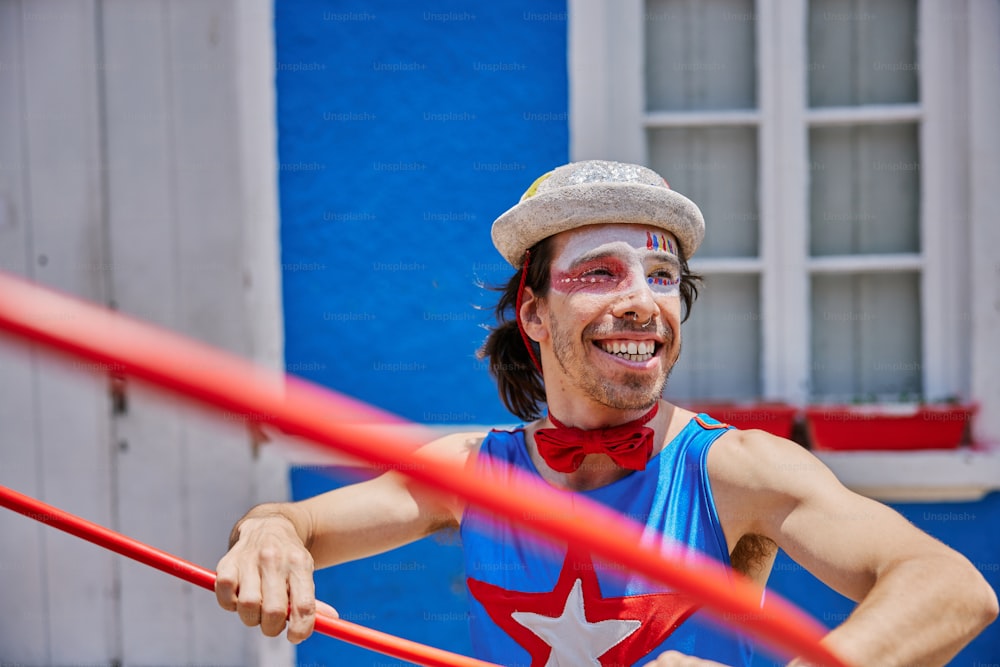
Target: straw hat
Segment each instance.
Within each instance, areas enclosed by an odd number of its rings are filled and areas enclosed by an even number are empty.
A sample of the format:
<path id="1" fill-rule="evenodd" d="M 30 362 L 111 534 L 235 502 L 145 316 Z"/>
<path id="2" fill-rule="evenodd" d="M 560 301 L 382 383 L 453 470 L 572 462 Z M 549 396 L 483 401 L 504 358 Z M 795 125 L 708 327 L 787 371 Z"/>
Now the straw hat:
<path id="1" fill-rule="evenodd" d="M 701 211 L 692 201 L 671 189 L 664 179 L 651 169 L 638 165 L 609 161 L 591 160 L 568 164 L 554 169 L 535 180 L 517 204 L 496 219 L 492 227 L 492 239 L 496 248 L 507 261 L 517 269 L 522 265 L 525 250 L 545 238 L 570 229 L 592 224 L 640 224 L 658 227 L 672 233 L 679 242 L 683 258 L 688 259 L 695 253 L 704 236 L 704 221 Z"/>

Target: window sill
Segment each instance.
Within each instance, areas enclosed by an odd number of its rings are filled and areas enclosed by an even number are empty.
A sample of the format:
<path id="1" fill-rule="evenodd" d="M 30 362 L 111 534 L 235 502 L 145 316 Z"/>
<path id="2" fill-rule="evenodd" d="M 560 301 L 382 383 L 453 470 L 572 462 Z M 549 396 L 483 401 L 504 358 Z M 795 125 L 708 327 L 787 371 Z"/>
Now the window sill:
<path id="1" fill-rule="evenodd" d="M 954 502 L 979 500 L 992 491 L 1000 490 L 1000 443 L 948 450 L 890 451 L 813 451 L 815 455 L 828 466 L 846 486 L 863 495 L 884 501 L 901 502 Z"/>

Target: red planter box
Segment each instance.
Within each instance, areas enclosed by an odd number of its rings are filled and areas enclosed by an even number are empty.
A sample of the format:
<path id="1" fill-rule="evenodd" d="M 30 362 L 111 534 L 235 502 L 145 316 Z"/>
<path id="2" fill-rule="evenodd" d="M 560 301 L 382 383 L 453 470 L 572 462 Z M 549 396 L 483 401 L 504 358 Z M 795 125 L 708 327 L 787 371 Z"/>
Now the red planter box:
<path id="1" fill-rule="evenodd" d="M 784 438 L 790 439 L 797 411 L 795 407 L 782 403 L 754 403 L 750 404 L 730 403 L 710 403 L 706 402 L 685 406 L 694 411 L 707 414 L 719 421 L 726 423 L 740 429 L 760 429 Z"/>
<path id="2" fill-rule="evenodd" d="M 975 412 L 975 405 L 887 405 L 855 406 L 832 405 L 828 406 L 811 406 L 805 410 L 806 425 L 812 447 L 818 450 L 895 450 L 954 449 L 962 443 L 968 423 Z"/>

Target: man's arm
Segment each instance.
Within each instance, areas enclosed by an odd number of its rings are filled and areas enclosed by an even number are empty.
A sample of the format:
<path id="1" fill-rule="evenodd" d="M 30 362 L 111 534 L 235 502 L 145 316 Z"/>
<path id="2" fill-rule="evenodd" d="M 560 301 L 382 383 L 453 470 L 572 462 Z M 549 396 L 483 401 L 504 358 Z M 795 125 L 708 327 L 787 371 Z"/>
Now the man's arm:
<path id="1" fill-rule="evenodd" d="M 943 665 L 998 616 L 996 595 L 973 565 L 960 554 L 913 526 L 891 508 L 847 490 L 817 458 L 796 444 L 760 431 L 726 433 L 709 451 L 708 466 L 718 510 L 730 546 L 745 534 L 757 534 L 771 539 L 795 560 L 827 585 L 859 603 L 849 619 L 829 633 L 824 642 L 851 665 Z"/>
<path id="2" fill-rule="evenodd" d="M 463 507 L 459 500 L 421 487 L 399 472 L 389 472 L 372 480 L 334 490 L 297 503 L 271 503 L 254 507 L 235 525 L 230 536 L 230 549 L 217 565 L 216 593 L 220 607 L 237 612 L 247 626 L 259 625 L 266 636 L 277 636 L 288 625 L 288 640 L 298 643 L 313 631 L 316 608 L 313 570 L 380 553 L 416 540 L 443 528 L 458 525 Z M 433 456 L 465 464 L 478 450 L 481 434 L 451 434 L 425 446 L 421 451 Z"/>

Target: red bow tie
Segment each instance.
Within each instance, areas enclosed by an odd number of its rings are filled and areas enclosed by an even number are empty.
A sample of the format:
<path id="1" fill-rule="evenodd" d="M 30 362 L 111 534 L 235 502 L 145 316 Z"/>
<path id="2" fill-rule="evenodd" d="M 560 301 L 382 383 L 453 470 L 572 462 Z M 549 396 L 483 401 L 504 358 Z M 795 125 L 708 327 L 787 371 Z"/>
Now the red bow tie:
<path id="1" fill-rule="evenodd" d="M 550 414 L 548 418 L 556 428 L 537 429 L 534 438 L 540 455 L 551 469 L 564 473 L 571 473 L 579 468 L 587 454 L 598 453 L 606 454 L 620 467 L 635 470 L 644 470 L 652 454 L 654 442 L 654 430 L 645 426 L 657 413 L 658 404 L 654 404 L 651 410 L 638 419 L 618 426 L 602 429 L 586 430 L 563 425 Z"/>

